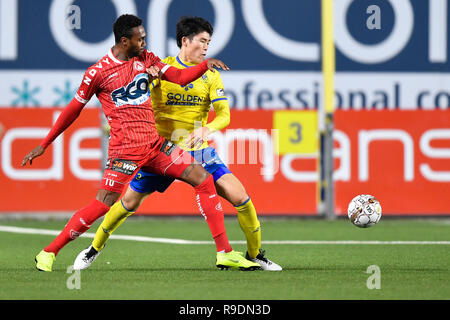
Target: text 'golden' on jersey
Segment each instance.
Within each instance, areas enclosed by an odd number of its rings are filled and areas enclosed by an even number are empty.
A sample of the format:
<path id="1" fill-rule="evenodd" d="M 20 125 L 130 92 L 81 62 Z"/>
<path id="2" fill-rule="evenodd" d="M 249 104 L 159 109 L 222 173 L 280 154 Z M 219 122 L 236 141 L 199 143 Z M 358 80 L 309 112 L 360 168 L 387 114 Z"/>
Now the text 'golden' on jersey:
<path id="1" fill-rule="evenodd" d="M 167 100 L 165 104 L 168 105 L 199 105 L 203 103 L 205 99 L 204 97 L 196 95 L 188 94 L 188 89 L 193 89 L 194 86 L 191 82 L 189 85 L 185 86 L 181 86 L 186 92 L 187 93 L 172 92 L 169 91 L 166 96 Z"/>

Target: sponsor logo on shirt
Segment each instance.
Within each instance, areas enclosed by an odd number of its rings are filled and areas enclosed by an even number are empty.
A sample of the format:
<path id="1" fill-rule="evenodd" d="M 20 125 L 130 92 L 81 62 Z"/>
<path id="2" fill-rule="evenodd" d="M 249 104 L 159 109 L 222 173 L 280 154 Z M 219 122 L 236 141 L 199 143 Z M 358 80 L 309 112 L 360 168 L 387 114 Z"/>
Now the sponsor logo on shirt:
<path id="1" fill-rule="evenodd" d="M 166 97 L 167 97 L 166 105 L 198 105 L 204 102 L 204 97 L 194 95 L 186 94 L 175 93 L 169 92 Z"/>
<path id="2" fill-rule="evenodd" d="M 132 175 L 138 167 L 139 166 L 135 163 L 129 160 L 118 159 L 114 159 L 112 162 L 111 166 L 111 170 L 121 173 L 129 175 Z"/>
<path id="3" fill-rule="evenodd" d="M 111 98 L 117 106 L 128 105 L 140 105 L 149 99 L 150 94 L 149 87 L 149 83 L 148 76 L 145 72 L 140 74 L 136 75 L 132 82 L 122 87 L 115 90 L 111 93 Z"/>

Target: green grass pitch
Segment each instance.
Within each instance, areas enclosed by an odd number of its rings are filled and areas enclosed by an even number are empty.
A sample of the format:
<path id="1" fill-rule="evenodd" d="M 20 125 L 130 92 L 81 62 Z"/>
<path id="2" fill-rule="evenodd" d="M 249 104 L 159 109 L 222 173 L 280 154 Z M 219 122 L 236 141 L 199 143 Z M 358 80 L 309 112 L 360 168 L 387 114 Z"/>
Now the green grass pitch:
<path id="1" fill-rule="evenodd" d="M 328 221 L 324 220 L 287 218 L 281 219 L 261 217 L 263 245 L 268 257 L 283 266 L 283 272 L 220 270 L 215 267 L 215 244 L 172 244 L 111 239 L 102 253 L 90 268 L 79 273 L 79 289 L 73 287 L 75 273 L 67 273 L 68 266 L 72 265 L 76 254 L 90 244 L 92 238 L 82 237 L 68 244 L 58 255 L 52 273 L 39 272 L 35 269 L 34 256 L 53 239 L 53 235 L 25 234 L 0 231 L 0 300 L 40 299 L 65 300 L 92 299 L 163 300 L 319 300 L 328 299 L 361 300 L 432 300 L 450 299 L 450 224 L 448 219 L 434 219 L 430 220 L 408 219 L 404 220 L 383 218 L 377 226 L 366 229 L 359 229 L 343 219 Z M 152 218 L 132 217 L 116 231 L 115 235 L 131 235 L 192 240 L 211 240 L 207 225 L 201 217 L 183 218 Z M 0 226 L 61 230 L 66 221 L 7 220 L 1 219 Z M 445 244 L 340 244 L 332 242 L 341 240 L 372 241 L 442 241 Z M 234 216 L 225 219 L 229 241 L 241 241 L 245 239 Z M 367 270 L 372 264 L 379 267 L 379 288 L 368 289 L 367 283 L 376 283 Z M 263 244 L 274 240 L 311 240 L 306 244 Z M 242 243 L 232 243 L 233 249 L 246 252 L 246 245 Z M 98 221 L 88 232 L 96 232 Z M 326 244 L 313 241 L 331 241 Z"/>

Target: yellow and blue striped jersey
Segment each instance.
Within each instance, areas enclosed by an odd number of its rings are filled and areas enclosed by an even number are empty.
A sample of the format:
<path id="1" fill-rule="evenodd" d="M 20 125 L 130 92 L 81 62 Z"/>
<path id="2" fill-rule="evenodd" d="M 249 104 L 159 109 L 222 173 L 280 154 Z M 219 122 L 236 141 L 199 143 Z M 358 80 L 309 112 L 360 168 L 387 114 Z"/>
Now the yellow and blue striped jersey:
<path id="1" fill-rule="evenodd" d="M 208 70 L 198 79 L 185 86 L 158 79 L 152 82 L 150 88 L 156 124 L 159 134 L 186 149 L 184 142 L 185 138 L 195 129 L 202 126 L 207 126 L 211 132 L 217 131 L 224 128 L 229 124 L 230 118 L 230 111 L 222 80 L 218 71 L 212 72 Z M 195 65 L 183 61 L 178 57 L 170 56 L 161 61 L 164 63 L 182 69 Z M 216 114 L 214 120 L 207 124 L 208 115 L 212 105 Z M 205 141 L 200 149 L 206 148 L 209 144 Z"/>

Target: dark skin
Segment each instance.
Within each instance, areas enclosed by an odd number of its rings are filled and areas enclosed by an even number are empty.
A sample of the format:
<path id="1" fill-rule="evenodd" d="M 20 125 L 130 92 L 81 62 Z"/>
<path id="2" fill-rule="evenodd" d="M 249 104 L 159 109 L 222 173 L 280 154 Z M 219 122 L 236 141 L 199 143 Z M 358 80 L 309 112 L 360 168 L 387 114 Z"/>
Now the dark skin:
<path id="1" fill-rule="evenodd" d="M 123 61 L 127 61 L 140 55 L 145 50 L 146 44 L 146 33 L 143 26 L 139 26 L 132 29 L 132 38 L 122 37 L 112 48 L 113 54 L 119 59 Z M 193 163 L 185 169 L 180 178 L 184 182 L 188 183 L 194 187 L 202 183 L 210 174 L 198 163 Z M 119 198 L 121 194 L 103 189 L 99 189 L 95 198 L 109 206 L 112 206 Z M 33 159 L 42 155 L 46 151 L 43 147 L 39 145 L 28 153 L 24 158 L 21 164 L 24 167 L 28 162 L 31 166 Z M 212 58 L 209 58 L 207 64 L 208 69 L 214 73 L 215 68 L 219 69 L 228 70 L 230 68 L 220 60 Z M 149 80 L 150 82 L 162 76 L 162 75 L 158 67 L 152 66 L 146 70 L 149 75 Z"/>

